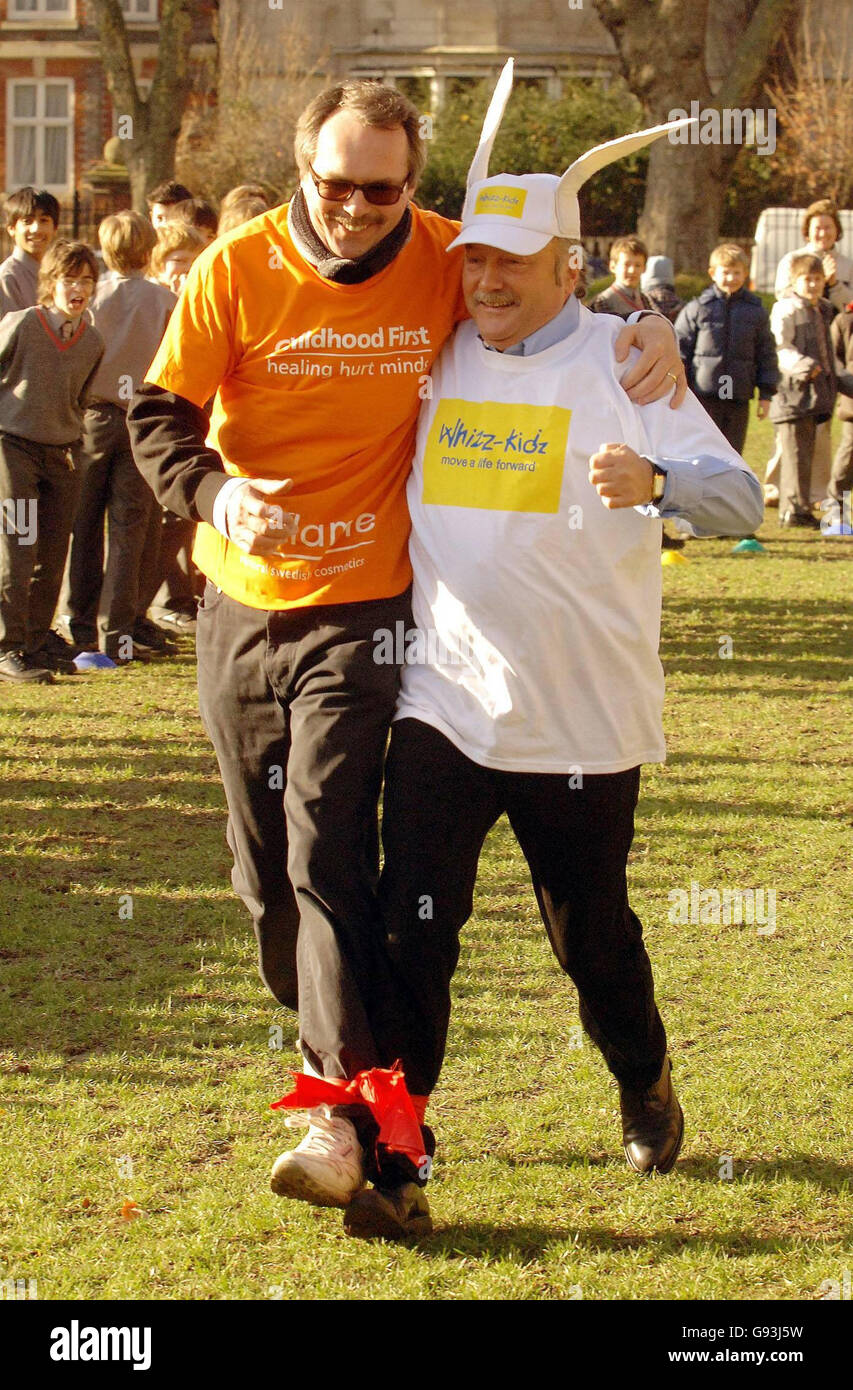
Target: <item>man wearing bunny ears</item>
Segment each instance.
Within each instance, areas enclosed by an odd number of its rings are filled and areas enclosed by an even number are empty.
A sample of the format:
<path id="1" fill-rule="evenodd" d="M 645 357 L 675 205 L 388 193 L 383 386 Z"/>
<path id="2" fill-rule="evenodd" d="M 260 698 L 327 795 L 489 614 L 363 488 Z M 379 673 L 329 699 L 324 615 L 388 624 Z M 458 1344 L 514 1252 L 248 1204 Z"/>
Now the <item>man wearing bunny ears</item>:
<path id="1" fill-rule="evenodd" d="M 450 1016 L 450 984 L 459 954 L 459 933 L 471 912 L 478 858 L 486 835 L 504 811 L 527 859 L 541 915 L 558 962 L 578 988 L 581 1021 L 620 1086 L 624 1155 L 638 1173 L 669 1172 L 682 1145 L 683 1124 L 640 922 L 628 903 L 626 871 L 642 762 L 663 761 L 663 677 L 659 657 L 661 517 L 683 518 L 697 534 L 743 535 L 762 520 L 762 487 L 692 395 L 676 414 L 661 405 L 636 409 L 619 386 L 625 367 L 613 356 L 619 321 L 589 313 L 572 294 L 580 266 L 577 189 L 590 173 L 672 128 L 660 127 L 589 151 L 560 179 L 547 175 L 487 177 L 489 152 L 511 84 L 503 74 L 469 178 L 461 233 L 447 250 L 464 247 L 463 290 L 472 321 L 462 323 L 432 369 L 433 395 L 422 407 L 409 489 L 415 633 L 410 636 L 386 767 L 380 903 L 396 995 L 377 1001 L 372 1026 L 387 1064 L 400 1057 L 411 1094 L 430 1096 L 441 1070 Z M 381 1184 L 357 1193 L 345 1213 L 345 1228 L 356 1237 L 421 1235 L 430 1229 L 426 1167 L 417 1180 Z"/>
<path id="2" fill-rule="evenodd" d="M 465 311 L 460 289 L 461 253 L 445 254 L 459 227 L 411 202 L 427 155 L 418 111 L 395 88 L 350 80 L 320 92 L 300 118 L 294 145 L 302 183 L 293 198 L 219 239 L 195 261 L 161 347 L 128 412 L 136 462 L 164 506 L 199 523 L 194 557 L 208 579 L 197 632 L 200 707 L 218 758 L 228 803 L 233 885 L 253 918 L 263 978 L 280 1004 L 298 1010 L 302 1060 L 319 1092 L 306 1139 L 276 1160 L 270 1181 L 276 1194 L 344 1207 L 363 1182 L 372 1147 L 370 1118 L 360 1097 L 333 1098 L 377 1059 L 362 1003 L 376 982 L 371 962 L 379 865 L 377 807 L 387 736 L 399 685 L 399 662 L 377 662 L 373 631 L 410 622 L 409 521 L 405 493 L 422 390 L 441 347 Z M 648 349 L 625 385 L 646 400 L 663 386 L 675 406 L 684 376 L 670 326 L 653 316 L 625 332 Z"/>

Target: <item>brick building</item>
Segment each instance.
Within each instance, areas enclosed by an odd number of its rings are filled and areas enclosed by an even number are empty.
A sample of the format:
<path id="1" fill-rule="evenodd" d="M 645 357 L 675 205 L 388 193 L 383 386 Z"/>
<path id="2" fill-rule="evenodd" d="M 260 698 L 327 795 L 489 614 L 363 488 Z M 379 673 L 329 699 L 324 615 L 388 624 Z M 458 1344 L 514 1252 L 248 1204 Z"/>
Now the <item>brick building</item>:
<path id="1" fill-rule="evenodd" d="M 76 223 L 81 234 L 90 235 L 100 217 L 120 206 L 129 206 L 129 197 L 121 180 L 94 189 L 86 183 L 86 173 L 102 161 L 104 144 L 115 131 L 115 117 L 101 61 L 94 7 L 90 0 L 0 0 L 0 101 L 4 118 L 0 122 L 0 184 L 6 191 L 25 184 L 48 188 L 59 200 L 63 211 L 62 230 L 71 231 Z M 128 29 L 135 72 L 142 91 L 149 85 L 156 67 L 159 0 L 120 0 Z M 211 4 L 200 4 L 193 34 L 193 45 L 211 45 Z"/>
<path id="2" fill-rule="evenodd" d="M 394 81 L 424 110 L 438 110 L 445 95 L 482 78 L 494 78 L 507 55 L 515 55 L 517 82 L 535 82 L 557 97 L 569 76 L 607 78 L 618 69 L 615 47 L 588 0 L 359 0 L 196 0 L 192 47 L 194 57 L 215 54 L 215 31 L 248 38 L 260 54 L 253 80 L 274 85 L 288 72 L 289 35 L 301 33 L 304 69 L 318 79 L 347 75 Z M 87 176 L 102 159 L 104 143 L 115 131 L 115 119 L 100 56 L 93 0 L 0 0 L 0 101 L 5 119 L 0 119 L 0 187 L 8 190 L 28 182 L 55 192 L 63 209 L 63 229 L 90 236 L 100 217 L 130 201 L 121 179 L 93 184 Z M 132 60 L 143 93 L 157 65 L 159 0 L 120 0 L 129 32 Z M 831 35 L 836 46 L 842 41 L 853 69 L 853 5 L 838 9 L 837 0 L 812 0 L 811 21 L 815 32 Z M 730 62 L 726 36 L 712 18 L 707 57 L 714 87 Z M 6 254 L 5 238 L 0 230 L 0 254 Z"/>

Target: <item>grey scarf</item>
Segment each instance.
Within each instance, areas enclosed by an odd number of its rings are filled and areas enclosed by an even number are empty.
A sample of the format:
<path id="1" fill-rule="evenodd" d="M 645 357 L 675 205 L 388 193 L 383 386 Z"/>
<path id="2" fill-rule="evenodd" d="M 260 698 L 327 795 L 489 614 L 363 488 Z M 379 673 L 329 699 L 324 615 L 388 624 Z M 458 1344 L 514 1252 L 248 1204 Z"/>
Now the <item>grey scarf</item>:
<path id="1" fill-rule="evenodd" d="M 409 239 L 412 222 L 411 209 L 407 208 L 399 223 L 374 247 L 362 256 L 355 259 L 338 258 L 319 237 L 311 222 L 303 191 L 299 188 L 290 202 L 288 213 L 288 228 L 298 251 L 323 277 L 339 283 L 350 284 L 362 283 L 377 274 L 393 260 Z"/>

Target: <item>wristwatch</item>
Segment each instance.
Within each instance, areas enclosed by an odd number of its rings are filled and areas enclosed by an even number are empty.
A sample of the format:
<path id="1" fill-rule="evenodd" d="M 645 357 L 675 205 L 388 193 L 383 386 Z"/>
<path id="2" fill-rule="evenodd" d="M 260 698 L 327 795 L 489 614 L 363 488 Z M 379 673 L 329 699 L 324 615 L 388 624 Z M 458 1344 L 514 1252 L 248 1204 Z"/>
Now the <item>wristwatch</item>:
<path id="1" fill-rule="evenodd" d="M 652 494 L 648 504 L 654 504 L 661 501 L 666 487 L 667 473 L 650 459 L 642 455 L 652 468 L 653 472 Z"/>

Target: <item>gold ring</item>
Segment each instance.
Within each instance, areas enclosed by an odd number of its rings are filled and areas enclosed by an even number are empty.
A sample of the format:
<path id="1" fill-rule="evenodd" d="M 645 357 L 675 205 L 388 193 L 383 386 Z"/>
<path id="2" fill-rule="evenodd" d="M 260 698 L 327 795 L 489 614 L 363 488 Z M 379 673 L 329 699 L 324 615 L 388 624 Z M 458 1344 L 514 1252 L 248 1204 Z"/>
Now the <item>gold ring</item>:
<path id="1" fill-rule="evenodd" d="M 672 378 L 676 386 L 678 385 L 678 378 L 675 374 L 669 371 L 665 374 Z"/>

